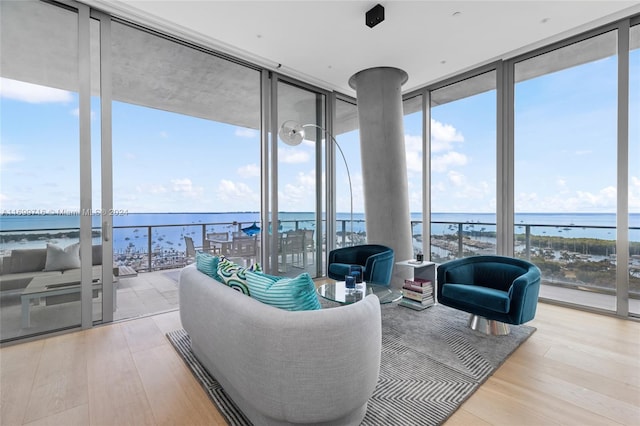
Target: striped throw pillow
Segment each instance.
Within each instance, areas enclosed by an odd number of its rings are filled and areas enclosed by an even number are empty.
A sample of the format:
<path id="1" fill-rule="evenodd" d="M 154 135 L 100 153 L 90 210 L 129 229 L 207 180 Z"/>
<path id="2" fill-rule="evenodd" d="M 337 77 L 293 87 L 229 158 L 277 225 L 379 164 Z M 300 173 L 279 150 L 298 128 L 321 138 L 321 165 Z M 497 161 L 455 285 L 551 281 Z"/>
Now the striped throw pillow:
<path id="1" fill-rule="evenodd" d="M 261 267 L 258 263 L 252 264 L 249 268 L 245 268 L 224 257 L 220 257 L 218 265 L 217 273 L 220 278 L 219 280 L 234 289 L 241 292 L 246 295 L 250 295 L 250 290 L 247 284 L 246 271 L 261 271 Z"/>
<path id="2" fill-rule="evenodd" d="M 278 308 L 292 311 L 313 310 L 322 309 L 318 299 L 313 281 L 308 273 L 303 273 L 294 278 L 280 278 L 257 272 L 247 272 L 246 275 L 251 297 L 264 303 Z"/>
<path id="3" fill-rule="evenodd" d="M 196 268 L 201 272 L 219 281 L 221 280 L 217 273 L 219 260 L 219 256 L 214 256 L 208 253 L 200 252 L 196 252 Z"/>

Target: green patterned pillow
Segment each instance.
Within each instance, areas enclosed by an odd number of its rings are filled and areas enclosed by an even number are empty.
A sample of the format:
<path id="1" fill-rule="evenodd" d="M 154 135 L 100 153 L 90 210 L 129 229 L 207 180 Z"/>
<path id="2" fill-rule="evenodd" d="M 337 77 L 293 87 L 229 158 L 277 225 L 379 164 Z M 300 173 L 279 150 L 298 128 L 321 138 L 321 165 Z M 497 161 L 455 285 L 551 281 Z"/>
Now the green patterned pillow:
<path id="1" fill-rule="evenodd" d="M 219 257 L 207 253 L 201 252 L 196 252 L 196 268 L 201 272 L 219 281 L 221 281 L 217 273 L 219 261 Z"/>
<path id="2" fill-rule="evenodd" d="M 220 257 L 218 265 L 217 273 L 221 281 L 230 287 L 246 295 L 250 295 L 250 290 L 247 284 L 246 271 L 261 271 L 261 267 L 258 263 L 252 264 L 249 268 L 245 268 L 224 257 Z"/>
<path id="3" fill-rule="evenodd" d="M 313 310 L 322 309 L 317 296 L 315 286 L 313 281 L 308 273 L 303 273 L 294 278 L 280 278 L 257 272 L 247 272 L 246 275 L 251 297 L 264 303 L 275 307 L 292 311 Z"/>

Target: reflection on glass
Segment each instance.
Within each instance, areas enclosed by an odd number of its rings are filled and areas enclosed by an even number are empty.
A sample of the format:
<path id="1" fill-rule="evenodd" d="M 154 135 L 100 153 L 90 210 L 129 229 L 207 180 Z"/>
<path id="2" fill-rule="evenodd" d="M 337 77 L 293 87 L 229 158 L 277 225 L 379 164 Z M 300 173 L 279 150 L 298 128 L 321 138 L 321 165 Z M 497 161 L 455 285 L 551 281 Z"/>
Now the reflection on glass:
<path id="1" fill-rule="evenodd" d="M 77 37 L 77 13 L 42 2 L 3 2 L 0 17 L 0 49 L 2 53 L 0 113 L 1 150 L 2 214 L 0 218 L 0 254 L 1 258 L 0 303 L 0 341 L 77 326 L 81 324 L 79 236 L 80 236 L 79 149 Z M 100 288 L 96 288 L 94 301 L 101 298 Z"/>

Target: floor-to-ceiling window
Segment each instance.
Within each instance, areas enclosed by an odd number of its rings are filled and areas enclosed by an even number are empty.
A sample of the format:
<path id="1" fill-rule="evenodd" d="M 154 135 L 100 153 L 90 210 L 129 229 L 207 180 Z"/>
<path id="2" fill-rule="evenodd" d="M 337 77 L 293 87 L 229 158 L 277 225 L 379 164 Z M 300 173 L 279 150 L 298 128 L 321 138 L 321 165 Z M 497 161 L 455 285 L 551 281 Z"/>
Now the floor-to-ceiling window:
<path id="1" fill-rule="evenodd" d="M 640 70 L 640 24 L 630 27 L 629 78 L 629 182 L 628 198 L 629 204 L 629 252 L 630 256 L 629 263 L 629 312 L 636 315 L 640 315 L 640 118 Z"/>
<path id="2" fill-rule="evenodd" d="M 366 229 L 364 211 L 364 193 L 362 173 L 361 152 L 357 106 L 352 103 L 342 99 L 336 99 L 336 118 L 334 122 L 334 129 L 337 145 L 335 151 L 335 190 L 336 228 L 335 246 L 340 247 L 366 243 Z M 353 218 L 351 218 L 351 210 L 353 206 Z"/>
<path id="3" fill-rule="evenodd" d="M 165 270 L 166 281 L 141 282 L 141 276 L 120 279 L 116 318 L 124 318 L 144 312 L 156 312 L 177 307 L 177 267 L 193 261 L 194 249 L 225 255 L 238 263 L 249 264 L 259 261 L 261 242 L 260 203 L 260 71 L 214 55 L 210 52 L 172 40 L 121 22 L 113 22 L 111 26 L 113 163 L 114 257 L 117 265 L 134 268 L 137 272 Z"/>
<path id="4" fill-rule="evenodd" d="M 515 63 L 515 110 L 514 143 L 515 221 L 516 255 L 532 260 L 541 268 L 543 275 L 541 297 L 615 311 L 616 184 L 617 122 L 617 32 L 609 31 Z"/>
<path id="5" fill-rule="evenodd" d="M 277 253 L 277 265 L 271 265 L 271 272 L 295 276 L 304 271 L 311 272 L 312 276 L 317 276 L 317 260 L 322 256 L 317 253 L 316 238 L 322 238 L 322 226 L 318 220 L 318 212 L 323 210 L 322 190 L 320 188 L 324 166 L 325 143 L 331 143 L 327 141 L 325 112 L 326 106 L 326 95 L 279 80 L 277 84 L 277 102 L 278 130 L 284 125 L 287 130 L 284 140 L 282 134 L 278 135 L 277 154 L 277 201 L 278 211 L 277 226 L 271 226 L 270 233 L 276 240 L 276 245 L 270 245 Z"/>
<path id="6" fill-rule="evenodd" d="M 5 340 L 81 325 L 79 240 L 80 236 L 80 162 L 78 44 L 78 13 L 41 2 L 3 2 L 0 6 L 0 59 L 0 139 L 1 160 L 0 177 L 2 183 L 0 227 L 1 274 L 0 279 L 0 339 Z M 95 285 L 96 298 L 101 298 L 98 272 Z"/>
<path id="7" fill-rule="evenodd" d="M 431 259 L 437 262 L 477 254 L 496 254 L 496 117 L 497 113 L 496 94 L 496 70 L 491 70 L 432 90 L 431 95 L 430 145 L 431 149 Z"/>
<path id="8" fill-rule="evenodd" d="M 409 205 L 411 216 L 411 226 L 413 253 L 415 255 L 423 252 L 423 240 L 425 236 L 424 232 L 426 228 L 423 224 L 423 153 L 423 95 L 415 95 L 403 100 L 404 133 L 404 138 L 406 154 L 407 174 Z"/>

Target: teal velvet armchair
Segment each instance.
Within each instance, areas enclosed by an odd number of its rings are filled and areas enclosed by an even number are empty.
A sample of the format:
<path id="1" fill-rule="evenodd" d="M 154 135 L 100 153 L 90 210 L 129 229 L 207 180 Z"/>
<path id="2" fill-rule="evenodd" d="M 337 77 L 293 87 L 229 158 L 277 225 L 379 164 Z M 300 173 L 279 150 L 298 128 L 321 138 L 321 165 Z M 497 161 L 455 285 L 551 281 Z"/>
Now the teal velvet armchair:
<path id="1" fill-rule="evenodd" d="M 485 331 L 493 334 L 508 334 L 508 325 L 505 332 L 499 332 L 495 322 L 517 325 L 532 320 L 535 316 L 540 286 L 541 274 L 539 268 L 527 261 L 511 257 L 488 255 L 490 256 L 472 256 L 443 263 L 437 267 L 437 301 L 444 305 L 467 312 L 475 316 L 470 319 L 471 328 L 491 327 Z M 479 318 L 494 322 L 489 325 L 479 325 Z"/>
<path id="2" fill-rule="evenodd" d="M 332 250 L 329 254 L 328 261 L 328 269 L 327 273 L 328 277 L 339 281 L 343 281 L 346 275 L 349 275 L 354 266 L 362 270 L 362 278 L 365 282 L 375 284 L 389 286 L 391 281 L 392 272 L 394 263 L 394 251 L 389 247 L 373 244 L 367 245 L 360 245 Z"/>

